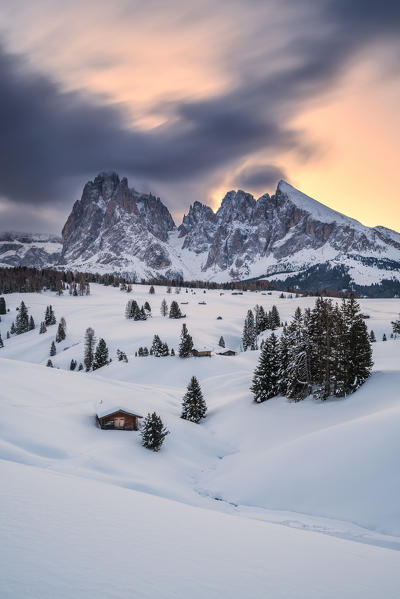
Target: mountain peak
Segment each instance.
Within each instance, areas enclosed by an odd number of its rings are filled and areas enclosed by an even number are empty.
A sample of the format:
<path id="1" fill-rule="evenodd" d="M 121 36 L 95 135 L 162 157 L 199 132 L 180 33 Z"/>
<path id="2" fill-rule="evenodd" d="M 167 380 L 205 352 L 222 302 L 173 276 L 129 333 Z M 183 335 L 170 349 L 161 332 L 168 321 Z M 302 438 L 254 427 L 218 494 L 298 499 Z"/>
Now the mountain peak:
<path id="1" fill-rule="evenodd" d="M 283 196 L 285 197 L 298 208 L 310 214 L 313 218 L 315 220 L 325 223 L 337 223 L 343 225 L 348 225 L 359 228 L 361 227 L 367 229 L 367 228 L 358 221 L 344 215 L 314 199 L 300 191 L 290 184 L 283 180 L 280 180 L 277 187 L 276 196 Z"/>

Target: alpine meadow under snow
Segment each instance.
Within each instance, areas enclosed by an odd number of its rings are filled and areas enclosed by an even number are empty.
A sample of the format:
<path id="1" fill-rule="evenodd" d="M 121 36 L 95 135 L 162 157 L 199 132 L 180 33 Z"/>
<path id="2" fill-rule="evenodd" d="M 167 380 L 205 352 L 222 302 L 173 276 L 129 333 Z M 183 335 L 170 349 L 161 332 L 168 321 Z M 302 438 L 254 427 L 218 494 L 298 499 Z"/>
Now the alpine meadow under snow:
<path id="1" fill-rule="evenodd" d="M 249 310 L 260 304 L 267 314 L 276 305 L 282 322 L 290 323 L 297 307 L 314 308 L 315 298 L 246 291 L 241 295 L 201 288 L 167 292 L 167 287 L 133 285 L 130 294 L 115 287 L 92 284 L 90 295 L 76 296 L 51 292 L 4 294 L 8 311 L 1 315 L 0 332 L 4 345 L 0 350 L 0 425 L 1 519 L 0 594 L 2 598 L 81 599 L 156 598 L 170 599 L 236 598 L 397 598 L 400 594 L 400 467 L 400 339 L 392 337 L 392 322 L 400 316 L 399 299 L 361 299 L 360 304 L 369 331 L 374 331 L 372 374 L 360 388 L 343 398 L 316 399 L 311 395 L 297 403 L 279 395 L 257 404 L 250 389 L 261 350 L 242 351 L 243 326 Z M 141 431 L 103 430 L 96 424 L 96 413 L 106 414 L 109 406 L 142 416 L 157 413 L 168 432 L 156 453 L 143 446 Z M 85 335 L 89 327 L 94 330 L 93 359 L 98 368 L 85 372 Z M 21 300 L 28 310 L 27 332 L 6 337 L 17 317 L 21 325 Z M 191 344 L 200 354 L 211 352 L 211 357 L 178 357 Z M 168 317 L 173 300 L 184 317 Z M 271 337 L 270 329 L 258 336 L 258 346 Z M 132 299 L 129 309 L 137 318 L 126 318 L 126 305 Z M 153 355 L 134 355 L 153 346 Z M 217 355 L 225 348 L 237 355 Z M 273 331 L 279 340 L 282 326 Z M 36 326 L 29 331 L 31 315 Z M 183 322 L 188 329 L 181 339 Z"/>

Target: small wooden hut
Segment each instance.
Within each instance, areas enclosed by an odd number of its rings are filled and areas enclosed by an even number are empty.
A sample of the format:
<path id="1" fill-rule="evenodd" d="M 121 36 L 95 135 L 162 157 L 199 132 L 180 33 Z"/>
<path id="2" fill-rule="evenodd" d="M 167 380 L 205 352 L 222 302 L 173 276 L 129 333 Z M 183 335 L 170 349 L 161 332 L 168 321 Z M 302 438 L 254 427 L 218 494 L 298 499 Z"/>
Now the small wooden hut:
<path id="1" fill-rule="evenodd" d="M 137 431 L 139 428 L 139 420 L 142 416 L 128 409 L 115 406 L 102 401 L 100 401 L 97 407 L 96 420 L 99 427 L 104 430 L 122 430 Z"/>
<path id="2" fill-rule="evenodd" d="M 212 350 L 210 349 L 204 349 L 196 350 L 198 349 L 193 349 L 192 352 L 193 356 L 198 357 L 211 357 L 211 354 Z"/>
<path id="3" fill-rule="evenodd" d="M 236 351 L 233 350 L 228 348 L 223 348 L 225 349 L 221 349 L 221 351 L 217 352 L 217 355 L 226 356 L 234 356 L 236 355 Z"/>

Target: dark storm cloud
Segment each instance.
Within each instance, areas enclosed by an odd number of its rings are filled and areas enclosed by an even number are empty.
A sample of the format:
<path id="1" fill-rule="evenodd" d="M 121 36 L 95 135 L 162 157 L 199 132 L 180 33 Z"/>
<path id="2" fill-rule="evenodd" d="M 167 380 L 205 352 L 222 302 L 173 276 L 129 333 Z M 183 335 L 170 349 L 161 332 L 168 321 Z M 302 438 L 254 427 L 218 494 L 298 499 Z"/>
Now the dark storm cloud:
<path id="1" fill-rule="evenodd" d="M 194 103 L 178 103 L 175 108 L 175 117 L 172 122 L 147 132 L 131 129 L 126 125 L 123 108 L 102 104 L 99 99 L 76 93 L 64 93 L 48 78 L 30 73 L 21 58 L 10 55 L 2 51 L 0 55 L 0 79 L 3 87 L 0 96 L 0 122 L 2 134 L 0 138 L 0 193 L 8 198 L 27 202 L 52 201 L 62 179 L 106 169 L 114 168 L 156 180 L 176 181 L 200 175 L 217 166 L 221 166 L 244 153 L 255 150 L 266 144 L 281 145 L 294 139 L 291 134 L 268 120 L 257 111 L 248 112 L 249 104 L 240 100 L 240 90 L 224 98 Z"/>
<path id="2" fill-rule="evenodd" d="M 273 190 L 279 180 L 287 178 L 285 172 L 279 167 L 272 165 L 255 165 L 244 169 L 233 179 L 237 186 L 251 191 L 266 190 Z"/>
<path id="3" fill-rule="evenodd" d="M 169 106 L 170 120 L 149 132 L 130 127 L 123 107 L 109 104 L 107 100 L 82 93 L 65 93 L 48 77 L 34 73 L 23 58 L 0 50 L 0 195 L 15 203 L 42 205 L 60 202 L 73 203 L 69 191 L 78 180 L 82 183 L 100 171 L 114 169 L 131 177 L 131 184 L 140 181 L 161 190 L 164 183 L 171 190 L 187 182 L 210 179 L 225 168 L 260 152 L 276 152 L 289 148 L 302 152 L 306 141 L 286 126 L 292 116 L 300 111 L 304 101 L 328 90 L 329 85 L 347 64 L 356 51 L 361 50 L 373 39 L 398 40 L 394 34 L 399 32 L 400 11 L 399 2 L 372 2 L 360 0 L 332 0 L 316 3 L 300 0 L 296 3 L 282 2 L 282 11 L 292 6 L 299 11 L 303 5 L 308 16 L 288 31 L 280 52 L 287 60 L 283 66 L 274 70 L 268 59 L 269 46 L 262 19 L 257 20 L 257 2 L 253 2 L 254 27 L 227 59 L 223 67 L 235 74 L 231 88 L 222 95 L 198 101 L 177 101 Z M 280 166 L 262 170 L 242 171 L 241 186 L 262 184 L 269 188 L 280 176 Z M 171 194 L 168 199 L 169 208 L 181 210 L 183 202 L 190 203 L 192 198 Z"/>

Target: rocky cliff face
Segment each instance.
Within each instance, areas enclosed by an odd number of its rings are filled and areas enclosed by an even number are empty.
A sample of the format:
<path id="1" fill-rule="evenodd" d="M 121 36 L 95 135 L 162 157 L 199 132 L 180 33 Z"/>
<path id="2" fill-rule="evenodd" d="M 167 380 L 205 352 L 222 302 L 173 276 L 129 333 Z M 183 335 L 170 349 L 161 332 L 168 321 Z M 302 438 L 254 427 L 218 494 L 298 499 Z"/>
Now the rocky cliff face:
<path id="1" fill-rule="evenodd" d="M 372 229 L 325 206 L 306 196 L 282 180 L 273 196 L 266 194 L 257 199 L 242 190 L 227 193 L 215 215 L 208 207 L 194 204 L 179 228 L 184 247 L 204 255 L 201 271 L 209 276 L 224 271 L 230 278 L 243 278 L 287 272 L 330 260 L 342 260 L 353 255 L 390 256 L 390 259 L 400 259 L 398 243 L 400 236 L 381 227 Z"/>
<path id="2" fill-rule="evenodd" d="M 325 280 L 329 280 L 326 269 L 346 274 L 346 281 L 352 280 L 359 284 L 379 283 L 383 279 L 400 280 L 400 234 L 383 227 L 370 228 L 327 207 L 300 192 L 282 180 L 273 195 L 264 194 L 258 199 L 242 190 L 228 192 L 216 212 L 199 202 L 193 204 L 177 229 L 167 207 L 156 196 L 141 193 L 129 187 L 126 177 L 121 179 L 116 173 L 102 173 L 85 185 L 81 199 L 75 203 L 62 232 L 62 253 L 56 241 L 47 240 L 41 247 L 37 239 L 34 246 L 14 236 L 7 240 L 0 238 L 0 260 L 3 252 L 3 262 L 12 265 L 22 264 L 41 266 L 52 265 L 90 271 L 113 272 L 135 275 L 139 278 L 153 276 L 224 281 L 232 279 L 263 278 L 295 280 L 309 271 L 315 273 L 321 264 Z"/>
<path id="3" fill-rule="evenodd" d="M 166 244 L 169 232 L 175 229 L 175 225 L 168 210 L 159 199 L 149 194 L 142 194 L 128 187 L 127 178 L 120 179 L 116 173 L 101 173 L 92 181 L 85 185 L 81 200 L 76 202 L 62 232 L 63 245 L 61 263 L 65 265 L 73 265 L 78 268 L 93 267 L 97 264 L 113 270 L 129 270 L 134 258 L 150 270 L 165 269 L 172 264 Z"/>
<path id="4" fill-rule="evenodd" d="M 61 238 L 53 235 L 35 234 L 12 232 L 4 232 L 0 234 L 0 265 L 12 267 L 17 266 L 26 266 L 36 268 L 43 268 L 56 265 L 59 262 L 62 248 Z"/>

